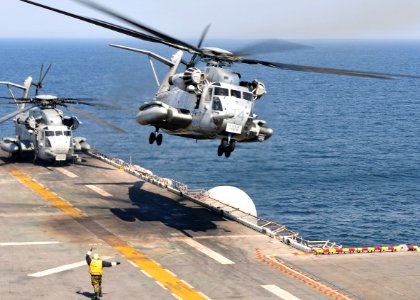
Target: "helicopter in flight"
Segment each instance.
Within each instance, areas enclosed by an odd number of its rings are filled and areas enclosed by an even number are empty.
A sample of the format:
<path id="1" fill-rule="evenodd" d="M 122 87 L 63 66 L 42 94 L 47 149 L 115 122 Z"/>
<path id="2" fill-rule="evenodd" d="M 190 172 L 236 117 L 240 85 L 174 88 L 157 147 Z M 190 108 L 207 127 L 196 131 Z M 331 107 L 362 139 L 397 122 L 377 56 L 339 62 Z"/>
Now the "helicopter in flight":
<path id="1" fill-rule="evenodd" d="M 8 100 L 7 102 L 0 102 L 0 104 L 13 104 L 17 105 L 17 110 L 0 118 L 0 124 L 10 119 L 14 118 L 16 137 L 6 137 L 0 140 L 0 148 L 4 151 L 10 153 L 14 158 L 18 158 L 24 153 L 32 153 L 34 158 L 34 163 L 38 159 L 50 162 L 55 162 L 76 161 L 78 156 L 76 152 L 89 150 L 90 146 L 84 137 L 73 137 L 73 131 L 78 128 L 81 123 L 76 116 L 65 116 L 58 106 L 62 106 L 72 112 L 78 113 L 90 118 L 118 132 L 125 132 L 125 131 L 85 111 L 69 106 L 76 104 L 117 108 L 108 104 L 92 103 L 88 101 L 91 99 L 71 98 L 61 98 L 51 95 L 40 95 L 39 91 L 42 87 L 42 83 L 51 66 L 44 73 L 41 67 L 40 78 L 37 83 L 33 81 L 32 77 L 28 77 L 22 85 L 10 82 L 0 82 L 0 85 L 5 85 L 9 88 L 10 96 L 0 98 Z M 11 88 L 16 88 L 23 91 L 22 97 L 15 97 Z M 29 95 L 32 86 L 36 86 L 35 96 L 31 97 Z"/>
<path id="2" fill-rule="evenodd" d="M 230 157 L 237 143 L 262 142 L 273 136 L 273 129 L 267 126 L 265 121 L 259 118 L 254 112 L 254 105 L 267 93 L 264 83 L 256 79 L 243 81 L 240 74 L 230 70 L 233 64 L 257 65 L 285 70 L 384 79 L 390 79 L 399 77 L 416 78 L 420 77 L 410 75 L 339 69 L 272 62 L 249 58 L 249 52 L 257 52 L 264 53 L 267 43 L 254 44 L 234 52 L 214 47 L 201 47 L 210 26 L 205 28 L 196 47 L 187 43 L 126 17 L 92 1 L 84 0 L 75 0 L 81 3 L 127 24 L 133 28 L 125 27 L 108 22 L 75 14 L 28 0 L 19 0 L 27 3 L 127 35 L 139 39 L 168 46 L 178 50 L 170 60 L 150 51 L 112 44 L 111 46 L 140 53 L 148 56 L 158 87 L 157 91 L 152 100 L 140 106 L 136 119 L 138 124 L 152 126 L 156 129 L 149 135 L 149 143 L 161 145 L 163 140 L 160 130 L 172 135 L 195 139 L 217 139 L 221 141 L 217 149 L 218 156 Z M 308 47 L 294 43 L 276 40 L 269 45 L 277 52 L 299 49 Z M 153 63 L 152 58 L 168 66 L 169 70 L 163 80 L 159 82 Z M 184 59 L 184 51 L 191 55 L 190 59 Z M 198 68 L 197 63 L 204 63 L 204 68 Z"/>

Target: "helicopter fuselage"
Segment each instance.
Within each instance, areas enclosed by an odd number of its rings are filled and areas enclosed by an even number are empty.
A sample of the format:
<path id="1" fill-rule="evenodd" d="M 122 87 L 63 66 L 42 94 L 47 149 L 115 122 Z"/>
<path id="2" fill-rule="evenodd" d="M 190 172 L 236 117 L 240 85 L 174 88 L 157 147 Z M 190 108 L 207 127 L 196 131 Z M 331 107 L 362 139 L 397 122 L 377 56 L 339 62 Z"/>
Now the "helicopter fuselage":
<path id="1" fill-rule="evenodd" d="M 68 126 L 63 125 L 62 118 L 64 114 L 60 110 L 53 108 L 46 108 L 42 109 L 38 108 L 34 108 L 25 113 L 18 115 L 15 121 L 16 123 L 16 137 L 23 143 L 29 146 L 28 148 L 33 150 L 38 158 L 49 161 L 64 161 L 69 159 L 73 156 L 74 150 L 72 139 L 72 133 Z"/>
<path id="2" fill-rule="evenodd" d="M 183 73 L 174 74 L 182 56 L 179 51 L 172 59 L 173 64 L 167 76 L 168 85 L 164 82 L 152 101 L 140 107 L 140 111 L 135 118 L 140 125 L 151 125 L 169 134 L 196 139 L 232 139 L 239 142 L 250 142 L 263 141 L 271 137 L 273 130 L 264 126 L 265 122 L 257 119 L 253 111 L 254 102 L 261 97 L 265 90 L 257 96 L 250 87 L 250 83 L 240 81 L 240 75 L 231 71 L 227 67 L 219 65 L 215 62 L 209 62 L 203 71 L 196 68 L 189 68 Z M 263 87 L 262 83 L 258 84 Z"/>

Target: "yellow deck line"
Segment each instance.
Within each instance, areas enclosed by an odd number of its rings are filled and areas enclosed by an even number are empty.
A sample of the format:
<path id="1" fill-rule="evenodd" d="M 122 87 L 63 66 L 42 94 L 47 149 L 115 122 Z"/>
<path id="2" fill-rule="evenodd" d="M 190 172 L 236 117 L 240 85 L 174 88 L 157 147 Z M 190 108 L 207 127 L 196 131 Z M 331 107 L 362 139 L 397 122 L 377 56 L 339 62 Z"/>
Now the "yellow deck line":
<path id="1" fill-rule="evenodd" d="M 90 219 L 83 213 L 66 201 L 40 184 L 30 177 L 20 171 L 9 167 L 4 167 L 8 172 L 19 180 L 24 185 L 31 189 L 63 212 L 77 221 L 87 229 L 111 246 L 117 251 L 137 265 L 138 267 L 151 276 L 174 294 L 183 299 L 208 299 L 183 282 L 178 278 L 163 268 L 157 263 L 122 240 L 94 221 Z"/>
<path id="2" fill-rule="evenodd" d="M 53 193 L 44 187 L 33 179 L 21 172 L 15 169 L 8 167 L 4 167 L 10 174 L 14 176 L 23 184 L 31 189 L 63 212 L 71 217 L 76 219 L 84 217 L 84 216 L 81 212 L 66 201 L 54 193 Z"/>

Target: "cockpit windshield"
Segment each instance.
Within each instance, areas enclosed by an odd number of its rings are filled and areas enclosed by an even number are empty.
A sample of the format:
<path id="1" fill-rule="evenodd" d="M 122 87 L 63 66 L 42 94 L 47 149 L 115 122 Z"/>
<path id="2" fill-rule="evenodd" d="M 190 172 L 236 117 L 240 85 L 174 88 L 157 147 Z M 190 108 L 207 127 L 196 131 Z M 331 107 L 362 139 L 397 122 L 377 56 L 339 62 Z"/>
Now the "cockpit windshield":
<path id="1" fill-rule="evenodd" d="M 255 98 L 253 98 L 253 94 L 248 92 L 243 92 L 243 99 L 250 101 L 251 101 Z"/>
<path id="2" fill-rule="evenodd" d="M 217 96 L 229 96 L 229 90 L 225 88 L 217 87 L 215 87 L 214 95 Z"/>
<path id="3" fill-rule="evenodd" d="M 214 87 L 214 96 L 230 96 L 235 98 L 242 99 L 249 101 L 253 101 L 255 99 L 254 98 L 253 94 L 249 92 L 231 89 L 219 87 L 215 86 L 217 87 Z"/>
<path id="4" fill-rule="evenodd" d="M 241 99 L 242 98 L 241 95 L 241 91 L 233 90 L 231 90 L 231 96 L 234 97 Z"/>
<path id="5" fill-rule="evenodd" d="M 47 130 L 45 131 L 45 135 L 46 137 L 57 136 L 71 136 L 71 131 L 67 130 L 63 131 L 57 131 Z"/>

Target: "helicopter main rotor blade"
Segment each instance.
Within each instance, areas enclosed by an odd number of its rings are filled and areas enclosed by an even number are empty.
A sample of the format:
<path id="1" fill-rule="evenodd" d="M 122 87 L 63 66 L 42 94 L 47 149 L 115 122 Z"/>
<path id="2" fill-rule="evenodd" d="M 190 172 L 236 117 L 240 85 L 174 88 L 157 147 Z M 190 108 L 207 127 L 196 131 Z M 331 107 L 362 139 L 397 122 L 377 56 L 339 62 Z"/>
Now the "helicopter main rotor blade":
<path id="1" fill-rule="evenodd" d="M 124 130 L 108 122 L 103 119 L 96 116 L 86 111 L 74 108 L 74 107 L 65 106 L 68 110 L 82 115 L 111 129 L 117 132 L 126 134 L 128 133 Z"/>
<path id="2" fill-rule="evenodd" d="M 71 103 L 82 104 L 84 105 L 96 107 L 110 108 L 120 110 L 138 111 L 138 108 L 134 107 L 126 106 L 121 106 L 108 104 L 102 103 L 93 103 L 81 101 L 77 101 L 77 100 L 74 102 L 68 102 Z M 64 101 L 65 103 L 67 102 L 65 101 Z"/>
<path id="3" fill-rule="evenodd" d="M 64 15 L 84 21 L 98 26 L 130 36 L 136 38 L 150 42 L 158 43 L 162 44 L 178 49 L 186 51 L 190 51 L 190 50 L 182 46 L 171 43 L 159 38 L 139 32 L 135 30 L 114 24 L 104 21 L 74 14 L 61 10 L 51 7 L 35 2 L 27 0 L 20 0 L 20 1 L 36 6 L 59 13 Z"/>
<path id="4" fill-rule="evenodd" d="M 10 101 L 8 102 L 0 102 L 0 105 L 7 104 L 26 104 L 29 102 L 23 101 Z"/>
<path id="5" fill-rule="evenodd" d="M 175 38 L 152 28 L 141 23 L 130 19 L 103 6 L 93 1 L 87 0 L 73 0 L 108 15 L 125 22 L 132 25 L 153 35 L 163 40 L 176 45 L 182 46 L 191 51 L 201 53 L 200 49 L 192 45 Z"/>
<path id="6" fill-rule="evenodd" d="M 7 115 L 2 117 L 1 119 L 0 117 L 0 124 L 1 124 L 6 121 L 14 117 L 19 114 L 31 109 L 35 107 L 36 106 L 32 106 L 28 107 L 25 107 L 24 109 L 13 112 Z"/>
<path id="7" fill-rule="evenodd" d="M 237 62 L 242 63 L 260 65 L 275 68 L 286 70 L 306 72 L 318 73 L 338 75 L 342 75 L 359 77 L 363 77 L 381 79 L 392 79 L 396 77 L 402 77 L 409 78 L 420 79 L 420 76 L 400 74 L 388 73 L 361 71 L 342 69 L 329 68 L 310 66 L 291 64 L 287 64 L 275 62 L 270 62 L 252 59 L 242 59 Z"/>
<path id="8" fill-rule="evenodd" d="M 108 29 L 139 39 L 150 42 L 155 43 L 163 44 L 167 46 L 186 51 L 190 52 L 193 50 L 188 47 L 183 46 L 178 44 L 175 44 L 163 39 L 150 35 L 125 27 L 108 22 L 97 19 L 81 16 L 52 7 L 28 0 L 20 0 L 20 1 L 36 6 L 49 10 L 53 11 L 57 13 L 83 21 Z M 197 51 L 193 51 L 194 54 Z"/>
<path id="9" fill-rule="evenodd" d="M 297 50 L 312 49 L 312 47 L 305 45 L 297 43 L 276 39 L 267 39 L 262 41 L 258 41 L 244 46 L 236 50 L 231 52 L 237 56 L 246 56 L 262 54 L 283 52 Z"/>

